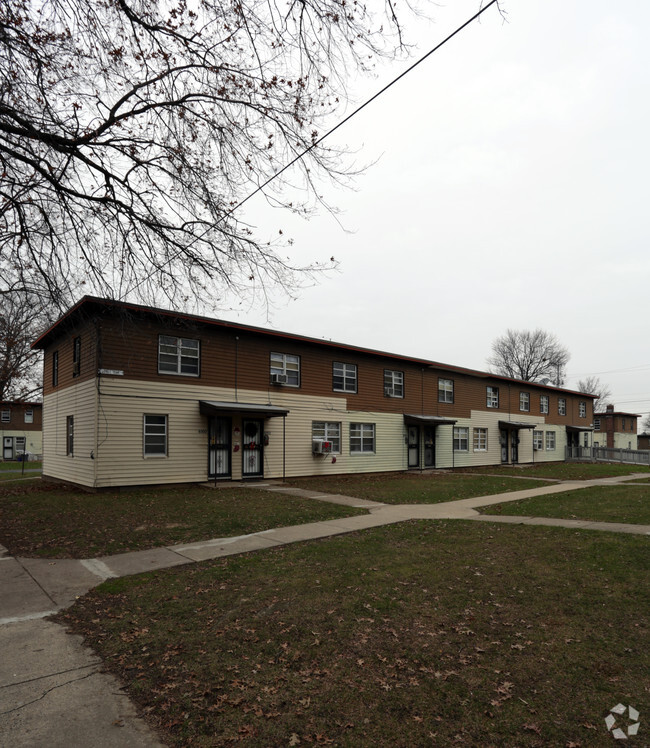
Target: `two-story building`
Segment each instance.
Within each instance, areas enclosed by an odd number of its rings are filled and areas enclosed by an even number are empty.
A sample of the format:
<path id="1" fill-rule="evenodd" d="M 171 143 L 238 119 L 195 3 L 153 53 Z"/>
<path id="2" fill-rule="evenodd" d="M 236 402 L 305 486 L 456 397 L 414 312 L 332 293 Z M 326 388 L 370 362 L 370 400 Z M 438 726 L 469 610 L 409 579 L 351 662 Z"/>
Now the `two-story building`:
<path id="1" fill-rule="evenodd" d="M 44 351 L 44 476 L 93 487 L 322 474 L 415 470 L 564 460 L 566 447 L 590 443 L 593 420 L 593 396 L 426 360 L 193 315 L 85 296 L 33 344 Z"/>
<path id="2" fill-rule="evenodd" d="M 614 410 L 614 405 L 607 405 L 606 411 L 594 414 L 594 432 L 593 436 L 594 446 L 638 450 L 637 421 L 640 416 L 636 414 Z"/>
<path id="3" fill-rule="evenodd" d="M 42 451 L 42 404 L 37 402 L 1 401 L 0 406 L 0 438 L 2 445 L 2 461 L 14 460 L 25 455 L 34 458 L 40 458 Z"/>

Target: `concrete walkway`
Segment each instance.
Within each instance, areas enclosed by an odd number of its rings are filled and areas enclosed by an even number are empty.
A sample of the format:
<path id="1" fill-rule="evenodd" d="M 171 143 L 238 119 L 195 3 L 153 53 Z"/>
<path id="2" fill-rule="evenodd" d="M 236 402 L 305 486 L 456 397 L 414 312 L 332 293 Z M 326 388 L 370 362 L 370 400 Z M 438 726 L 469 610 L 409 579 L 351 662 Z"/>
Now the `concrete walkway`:
<path id="1" fill-rule="evenodd" d="M 368 509 L 368 514 L 258 532 L 238 537 L 223 538 L 91 559 L 76 560 L 13 558 L 0 545 L 0 650 L 3 654 L 0 670 L 0 745 L 65 747 L 88 746 L 118 748 L 160 746 L 113 677 L 101 672 L 99 660 L 74 636 L 68 635 L 63 627 L 43 619 L 73 602 L 105 579 L 176 566 L 417 519 L 454 519 L 554 526 L 591 530 L 602 530 L 650 536 L 650 526 L 517 516 L 481 515 L 476 508 L 598 485 L 612 485 L 646 477 L 648 473 L 589 481 L 568 481 L 530 489 L 435 504 L 394 505 L 271 484 L 253 484 L 261 490 L 289 494 L 315 500 Z"/>

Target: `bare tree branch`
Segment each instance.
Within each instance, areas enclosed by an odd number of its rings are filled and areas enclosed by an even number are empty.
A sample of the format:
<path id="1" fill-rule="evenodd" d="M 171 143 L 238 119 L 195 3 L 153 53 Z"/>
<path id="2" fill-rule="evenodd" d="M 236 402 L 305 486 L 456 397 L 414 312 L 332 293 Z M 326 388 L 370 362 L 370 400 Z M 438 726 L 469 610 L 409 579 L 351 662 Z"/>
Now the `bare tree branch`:
<path id="1" fill-rule="evenodd" d="M 371 69 L 377 59 L 393 56 L 405 47 L 395 3 L 389 0 L 371 12 L 363 4 L 337 0 L 301 0 L 282 6 L 262 0 L 203 0 L 199 3 L 119 0 L 90 4 L 81 0 L 15 0 L 0 5 L 0 271 L 2 290 L 17 288 L 62 307 L 81 291 L 113 296 L 130 292 L 146 302 L 180 301 L 192 294 L 213 299 L 224 286 L 243 293 L 250 286 L 278 285 L 289 291 L 331 262 L 292 264 L 279 253 L 280 246 L 261 241 L 233 209 L 296 156 L 308 150 L 308 156 L 264 189 L 269 200 L 306 215 L 320 199 L 314 187 L 320 177 L 344 182 L 350 173 L 339 151 L 318 141 L 320 129 L 345 100 L 345 75 Z"/>
<path id="2" fill-rule="evenodd" d="M 594 401 L 594 413 L 601 413 L 606 411 L 607 405 L 611 404 L 611 391 L 608 385 L 604 384 L 598 377 L 592 376 L 583 380 L 579 380 L 577 386 L 579 391 L 584 393 L 597 395 L 598 399 Z"/>
<path id="3" fill-rule="evenodd" d="M 532 331 L 508 329 L 506 334 L 496 339 L 492 344 L 492 353 L 487 362 L 491 371 L 506 376 L 527 381 L 541 381 L 545 379 L 559 387 L 563 384 L 565 376 L 565 367 L 570 358 L 568 350 L 562 346 L 554 335 L 540 329 Z"/>

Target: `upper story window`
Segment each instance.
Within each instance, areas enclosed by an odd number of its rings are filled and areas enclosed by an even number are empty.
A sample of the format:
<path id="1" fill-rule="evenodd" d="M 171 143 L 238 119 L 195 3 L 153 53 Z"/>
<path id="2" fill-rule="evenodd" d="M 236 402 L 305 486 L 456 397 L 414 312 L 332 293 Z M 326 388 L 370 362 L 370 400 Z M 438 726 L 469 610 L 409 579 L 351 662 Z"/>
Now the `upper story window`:
<path id="1" fill-rule="evenodd" d="M 454 402 L 454 380 L 449 379 L 438 378 L 438 401 L 452 403 Z"/>
<path id="2" fill-rule="evenodd" d="M 357 392 L 357 365 L 338 362 L 333 362 L 333 391 L 355 393 Z"/>
<path id="3" fill-rule="evenodd" d="M 558 401 L 558 414 L 561 415 L 566 415 L 566 399 L 564 398 L 559 398 Z"/>
<path id="4" fill-rule="evenodd" d="M 520 392 L 520 411 L 530 412 L 530 394 L 527 392 Z"/>
<path id="5" fill-rule="evenodd" d="M 579 404 L 579 417 L 584 418 L 586 417 L 586 402 L 584 401 L 580 401 Z"/>
<path id="6" fill-rule="evenodd" d="M 594 421 L 594 427 L 596 430 L 600 430 L 601 425 L 601 421 L 600 418 L 595 418 Z"/>
<path id="7" fill-rule="evenodd" d="M 10 422 L 11 418 L 11 411 L 7 409 L 3 409 L 1 412 L 0 419 L 2 423 L 6 423 Z"/>
<path id="8" fill-rule="evenodd" d="M 402 371 L 388 370 L 384 370 L 384 394 L 388 397 L 404 398 L 404 375 Z"/>
<path id="9" fill-rule="evenodd" d="M 158 372 L 191 376 L 198 376 L 200 372 L 200 340 L 183 338 L 172 336 L 160 335 L 158 351 Z"/>
<path id="10" fill-rule="evenodd" d="M 54 387 L 58 386 L 58 372 L 59 354 L 58 350 L 54 351 L 52 359 L 52 386 Z"/>
<path id="11" fill-rule="evenodd" d="M 283 384 L 296 387 L 300 387 L 300 356 L 281 353 L 271 352 L 270 357 L 270 374 L 271 382 L 275 384 Z"/>
<path id="12" fill-rule="evenodd" d="M 626 427 L 626 420 L 623 416 L 622 421 L 622 430 L 624 431 Z"/>
<path id="13" fill-rule="evenodd" d="M 81 361 L 81 337 L 75 337 L 73 341 L 73 377 L 76 377 L 80 375 Z"/>
<path id="14" fill-rule="evenodd" d="M 549 396 L 545 395 L 540 395 L 540 412 L 543 414 L 549 414 Z"/>
<path id="15" fill-rule="evenodd" d="M 488 408 L 499 408 L 499 387 L 486 386 L 486 404 Z"/>
<path id="16" fill-rule="evenodd" d="M 24 417 L 24 422 L 29 424 L 33 423 L 33 410 L 31 409 L 27 409 L 29 410 L 25 410 Z"/>

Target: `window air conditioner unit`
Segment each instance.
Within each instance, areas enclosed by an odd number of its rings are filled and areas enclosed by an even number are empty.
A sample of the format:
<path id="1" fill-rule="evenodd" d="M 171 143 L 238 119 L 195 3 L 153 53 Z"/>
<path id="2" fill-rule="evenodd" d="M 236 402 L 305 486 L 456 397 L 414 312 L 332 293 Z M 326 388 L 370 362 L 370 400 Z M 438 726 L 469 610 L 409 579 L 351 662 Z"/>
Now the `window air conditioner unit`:
<path id="1" fill-rule="evenodd" d="M 275 374 L 271 374 L 271 383 L 274 384 L 286 384 L 287 382 L 287 375 L 285 374 L 277 374 L 273 373 Z"/>
<path id="2" fill-rule="evenodd" d="M 312 443 L 312 450 L 313 454 L 318 455 L 323 454 L 327 454 L 331 453 L 332 449 L 332 442 L 321 439 L 314 439 Z"/>
<path id="3" fill-rule="evenodd" d="M 394 395 L 394 388 L 390 387 L 385 387 L 385 395 L 391 397 L 395 396 Z"/>

